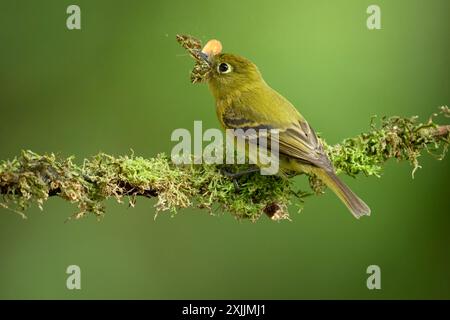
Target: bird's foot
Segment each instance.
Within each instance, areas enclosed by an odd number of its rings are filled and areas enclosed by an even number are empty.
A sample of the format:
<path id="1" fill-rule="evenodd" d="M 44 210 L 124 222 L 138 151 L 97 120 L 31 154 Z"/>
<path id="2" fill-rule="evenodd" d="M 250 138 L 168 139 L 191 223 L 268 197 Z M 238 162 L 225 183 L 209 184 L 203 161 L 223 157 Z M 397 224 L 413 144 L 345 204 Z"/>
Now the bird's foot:
<path id="1" fill-rule="evenodd" d="M 232 179 L 235 187 L 236 191 L 239 191 L 240 189 L 237 179 L 238 178 L 244 175 L 256 172 L 260 170 L 258 167 L 251 167 L 253 168 L 249 168 L 249 169 L 236 172 L 232 172 L 225 168 L 221 168 L 220 170 L 223 175 L 227 177 Z"/>
<path id="2" fill-rule="evenodd" d="M 251 167 L 253 168 L 249 168 L 249 169 L 236 172 L 232 172 L 225 168 L 222 168 L 220 169 L 223 175 L 224 175 L 231 178 L 237 178 L 247 174 L 256 172 L 260 170 L 258 167 Z"/>

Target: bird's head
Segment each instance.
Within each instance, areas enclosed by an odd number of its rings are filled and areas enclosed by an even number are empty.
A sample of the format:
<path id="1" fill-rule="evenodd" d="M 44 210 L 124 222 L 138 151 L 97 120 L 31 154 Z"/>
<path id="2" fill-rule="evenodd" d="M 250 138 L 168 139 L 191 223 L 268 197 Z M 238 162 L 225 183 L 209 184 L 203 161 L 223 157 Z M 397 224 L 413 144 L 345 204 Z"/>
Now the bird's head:
<path id="1" fill-rule="evenodd" d="M 207 78 L 210 89 L 216 98 L 224 97 L 236 91 L 241 91 L 263 82 L 262 77 L 256 65 L 244 57 L 232 54 L 217 52 L 218 50 L 214 48 L 211 49 L 207 46 L 212 42 L 210 41 L 203 50 L 203 57 L 209 64 L 211 68 Z"/>

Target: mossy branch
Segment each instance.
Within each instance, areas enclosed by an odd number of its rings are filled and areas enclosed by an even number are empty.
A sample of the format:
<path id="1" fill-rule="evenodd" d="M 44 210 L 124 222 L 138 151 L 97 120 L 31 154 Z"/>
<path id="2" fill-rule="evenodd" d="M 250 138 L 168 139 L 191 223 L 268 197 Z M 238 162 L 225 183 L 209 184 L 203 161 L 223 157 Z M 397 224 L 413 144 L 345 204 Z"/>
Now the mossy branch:
<path id="1" fill-rule="evenodd" d="M 228 212 L 238 218 L 247 218 L 255 221 L 264 213 L 275 220 L 289 218 L 287 208 L 291 203 L 301 204 L 306 196 L 314 193 L 319 194 L 323 192 L 323 185 L 313 177 L 308 177 L 313 193 L 296 190 L 292 180 L 273 176 L 263 176 L 258 173 L 246 175 L 238 178 L 239 190 L 235 186 L 234 181 L 221 173 L 222 165 L 174 165 L 168 156 L 160 154 L 153 158 L 146 159 L 132 155 L 116 157 L 102 153 L 84 161 L 82 165 L 77 165 L 72 157 L 62 159 L 53 154 L 39 155 L 30 151 L 24 151 L 17 158 L 0 162 L 0 206 L 13 210 L 25 217 L 24 210 L 34 202 L 42 209 L 43 204 L 53 195 L 77 204 L 78 212 L 73 217 L 80 218 L 91 212 L 100 218 L 105 213 L 104 200 L 114 198 L 121 202 L 126 196 L 131 206 L 135 206 L 137 196 L 156 198 L 156 212 L 167 211 L 174 213 L 180 208 L 197 207 L 213 212 Z M 450 140 L 450 125 L 437 125 L 434 120 L 436 114 L 424 123 L 419 123 L 417 117 L 408 118 L 394 117 L 381 119 L 378 123 L 372 121 L 370 131 L 348 139 L 337 145 L 329 146 L 324 142 L 327 151 L 338 173 L 344 173 L 351 176 L 361 174 L 380 177 L 382 166 L 388 159 L 407 160 L 413 165 L 413 174 L 419 166 L 418 158 L 424 150 L 442 160 L 447 151 Z M 441 107 L 440 117 L 450 117 L 450 112 L 448 107 Z M 238 171 L 241 166 L 235 166 Z"/>

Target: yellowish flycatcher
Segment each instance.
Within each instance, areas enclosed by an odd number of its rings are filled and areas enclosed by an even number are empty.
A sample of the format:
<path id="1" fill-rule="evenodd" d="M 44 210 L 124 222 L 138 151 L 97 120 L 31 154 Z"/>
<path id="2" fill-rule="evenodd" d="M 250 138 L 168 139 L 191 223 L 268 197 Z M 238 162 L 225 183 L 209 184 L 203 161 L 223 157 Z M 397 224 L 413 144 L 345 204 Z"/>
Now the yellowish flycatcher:
<path id="1" fill-rule="evenodd" d="M 313 174 L 323 181 L 342 201 L 356 218 L 366 215 L 370 215 L 370 208 L 346 185 L 338 178 L 320 140 L 314 131 L 305 119 L 290 102 L 267 84 L 262 77 L 256 65 L 246 58 L 232 54 L 221 53 L 222 47 L 218 40 L 210 40 L 202 50 L 204 58 L 212 68 L 207 76 L 208 85 L 215 99 L 217 116 L 224 129 L 279 129 L 279 148 L 280 166 L 282 170 L 308 173 Z"/>

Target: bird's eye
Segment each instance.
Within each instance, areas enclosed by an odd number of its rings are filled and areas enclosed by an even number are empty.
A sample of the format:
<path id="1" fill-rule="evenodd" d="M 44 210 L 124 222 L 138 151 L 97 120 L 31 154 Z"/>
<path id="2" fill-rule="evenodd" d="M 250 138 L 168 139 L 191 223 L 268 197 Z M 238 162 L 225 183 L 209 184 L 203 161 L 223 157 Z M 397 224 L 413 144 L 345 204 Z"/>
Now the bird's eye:
<path id="1" fill-rule="evenodd" d="M 231 68 L 232 69 L 230 65 L 226 63 L 220 63 L 218 66 L 218 72 L 223 74 L 231 72 Z"/>

